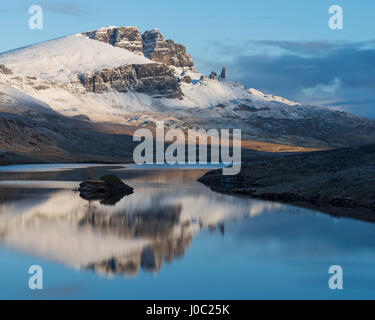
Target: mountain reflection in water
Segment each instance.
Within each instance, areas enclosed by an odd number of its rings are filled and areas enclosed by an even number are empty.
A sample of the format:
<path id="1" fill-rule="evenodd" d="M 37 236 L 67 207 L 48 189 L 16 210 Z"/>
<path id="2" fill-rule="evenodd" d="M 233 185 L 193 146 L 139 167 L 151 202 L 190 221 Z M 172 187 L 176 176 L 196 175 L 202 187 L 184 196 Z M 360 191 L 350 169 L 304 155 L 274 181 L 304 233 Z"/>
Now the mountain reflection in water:
<path id="1" fill-rule="evenodd" d="M 79 193 L 71 190 L 78 185 L 79 179 L 99 176 L 112 168 L 88 168 L 69 171 L 33 173 L 10 173 L 1 175 L 0 202 L 0 240 L 6 246 L 33 255 L 79 269 L 87 269 L 104 275 L 137 275 L 141 269 L 151 272 L 157 273 L 165 262 L 171 263 L 174 259 L 182 257 L 191 244 L 195 235 L 202 229 L 218 230 L 225 235 L 225 221 L 241 219 L 246 216 L 254 217 L 267 211 L 280 210 L 280 204 L 235 197 L 213 193 L 195 180 L 206 171 L 192 170 L 143 171 L 115 169 L 117 174 L 136 190 L 134 194 L 123 198 L 113 206 L 106 206 L 97 201 L 87 201 L 80 198 Z"/>

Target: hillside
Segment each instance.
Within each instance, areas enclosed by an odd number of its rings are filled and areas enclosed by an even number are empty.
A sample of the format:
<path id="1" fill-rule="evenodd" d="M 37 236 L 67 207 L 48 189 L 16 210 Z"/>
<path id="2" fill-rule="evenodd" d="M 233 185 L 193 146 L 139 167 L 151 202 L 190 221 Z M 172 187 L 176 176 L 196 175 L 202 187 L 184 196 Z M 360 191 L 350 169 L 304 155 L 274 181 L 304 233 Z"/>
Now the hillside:
<path id="1" fill-rule="evenodd" d="M 56 112 L 43 103 L 15 89 L 10 90 L 0 86 L 0 131 L 0 164 L 60 162 L 132 162 L 132 128 L 124 126 L 120 128 L 111 124 L 94 123 L 82 117 L 66 117 Z"/>
<path id="2" fill-rule="evenodd" d="M 108 156 L 107 160 L 129 156 L 129 136 L 124 150 L 123 136 L 111 136 L 112 132 L 130 134 L 136 128 L 145 126 L 152 127 L 156 121 L 165 120 L 168 127 L 185 129 L 194 128 L 241 128 L 244 142 L 247 146 L 276 145 L 272 150 L 299 149 L 324 149 L 373 143 L 375 139 L 375 121 L 344 112 L 315 106 L 304 105 L 271 94 L 267 94 L 217 76 L 214 72 L 208 77 L 198 72 L 191 57 L 183 45 L 165 39 L 157 29 L 145 31 L 142 35 L 138 27 L 105 27 L 97 30 L 80 33 L 6 52 L 0 55 L 0 119 L 9 126 L 0 133 L 4 136 L 20 137 L 14 140 L 4 139 L 1 146 L 3 153 L 23 151 L 25 156 L 46 148 L 46 155 L 60 153 L 60 145 L 64 146 L 61 154 L 69 153 L 69 160 L 102 159 Z M 97 134 L 109 134 L 108 138 L 98 139 L 104 143 L 97 151 L 91 141 L 97 141 Z M 51 130 L 58 134 L 53 141 L 40 136 Z M 87 140 L 83 148 L 74 149 L 73 145 L 83 145 L 79 142 L 84 135 Z M 45 157 L 46 161 L 53 161 L 54 157 Z M 20 113 L 13 110 L 29 110 Z M 56 123 L 54 116 L 60 119 Z M 46 129 L 47 123 L 52 129 Z M 41 141 L 35 141 L 37 135 Z"/>

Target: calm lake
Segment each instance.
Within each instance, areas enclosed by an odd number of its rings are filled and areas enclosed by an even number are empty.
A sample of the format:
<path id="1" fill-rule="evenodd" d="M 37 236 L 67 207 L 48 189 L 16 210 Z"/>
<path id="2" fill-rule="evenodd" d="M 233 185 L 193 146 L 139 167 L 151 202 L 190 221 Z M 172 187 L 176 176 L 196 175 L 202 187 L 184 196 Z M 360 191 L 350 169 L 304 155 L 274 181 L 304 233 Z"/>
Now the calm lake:
<path id="1" fill-rule="evenodd" d="M 163 168 L 84 165 L 32 165 L 1 167 L 0 172 L 0 299 L 244 299 L 360 299 L 375 298 L 375 224 L 343 218 L 334 218 L 326 214 L 277 203 L 215 193 L 195 180 L 208 169 Z M 123 198 L 113 205 L 106 205 L 96 201 L 85 201 L 74 190 L 86 178 L 96 178 L 109 173 L 114 173 L 135 189 L 134 194 Z M 341 265 L 344 271 L 344 290 L 333 291 L 328 288 L 328 268 L 333 265 Z M 30 290 L 28 285 L 30 265 L 40 265 L 43 269 L 43 290 Z"/>

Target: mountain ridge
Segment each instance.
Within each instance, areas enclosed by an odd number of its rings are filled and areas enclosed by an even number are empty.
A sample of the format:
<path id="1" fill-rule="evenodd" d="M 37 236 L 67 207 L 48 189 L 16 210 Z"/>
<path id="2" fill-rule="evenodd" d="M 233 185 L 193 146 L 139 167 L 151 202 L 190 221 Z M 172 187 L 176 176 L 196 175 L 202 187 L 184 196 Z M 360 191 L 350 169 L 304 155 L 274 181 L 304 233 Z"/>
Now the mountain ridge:
<path id="1" fill-rule="evenodd" d="M 163 37 L 157 29 L 147 31 L 142 35 L 137 27 L 106 27 L 97 30 L 72 35 L 14 50 L 0 54 L 0 110 L 11 110 L 15 105 L 19 105 L 19 96 L 14 96 L 16 91 L 23 94 L 22 105 L 35 104 L 35 99 L 52 110 L 68 119 L 91 121 L 98 131 L 102 122 L 128 127 L 154 126 L 156 121 L 165 120 L 167 128 L 180 128 L 184 130 L 191 128 L 211 129 L 234 128 L 241 128 L 244 140 L 305 148 L 322 149 L 351 146 L 375 142 L 375 121 L 344 112 L 316 106 L 302 105 L 284 98 L 266 94 L 238 83 L 216 76 L 214 72 L 209 77 L 197 71 L 185 47 Z M 148 45 L 144 46 L 144 39 L 149 39 Z"/>
<path id="2" fill-rule="evenodd" d="M 128 27 L 120 27 L 110 26 L 108 27 L 103 27 L 97 30 L 81 33 L 81 34 L 90 38 L 91 39 L 107 43 L 115 47 L 119 47 L 140 55 L 144 55 L 145 57 L 154 61 L 177 67 L 186 67 L 193 68 L 194 64 L 191 55 L 186 53 L 186 48 L 181 44 L 177 44 L 171 39 L 164 40 L 163 36 L 158 29 L 147 30 L 142 35 L 139 28 L 134 26 Z"/>

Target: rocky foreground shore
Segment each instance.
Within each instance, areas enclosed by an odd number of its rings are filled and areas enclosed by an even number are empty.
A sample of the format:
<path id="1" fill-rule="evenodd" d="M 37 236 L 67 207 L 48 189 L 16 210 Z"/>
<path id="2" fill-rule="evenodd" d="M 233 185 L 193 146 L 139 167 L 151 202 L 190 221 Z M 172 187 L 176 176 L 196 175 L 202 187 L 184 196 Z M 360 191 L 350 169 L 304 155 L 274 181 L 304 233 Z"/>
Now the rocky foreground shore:
<path id="1" fill-rule="evenodd" d="M 348 216 L 365 220 L 375 221 L 375 144 L 358 147 L 307 153 L 284 156 L 271 159 L 257 160 L 246 163 L 242 168 L 241 173 L 236 176 L 223 176 L 221 170 L 211 171 L 198 180 L 207 185 L 214 191 L 243 195 L 268 200 L 283 202 L 316 208 L 322 211 L 341 216 Z"/>

